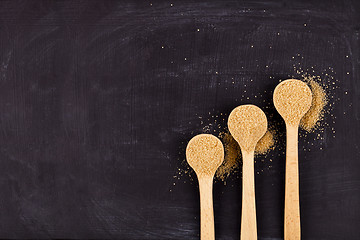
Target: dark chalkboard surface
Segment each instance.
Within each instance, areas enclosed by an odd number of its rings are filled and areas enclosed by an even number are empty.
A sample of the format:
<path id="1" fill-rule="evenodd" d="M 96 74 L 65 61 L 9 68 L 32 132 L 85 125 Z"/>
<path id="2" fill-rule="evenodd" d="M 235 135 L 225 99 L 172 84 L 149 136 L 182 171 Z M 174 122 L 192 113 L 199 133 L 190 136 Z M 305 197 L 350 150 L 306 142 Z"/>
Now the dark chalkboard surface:
<path id="1" fill-rule="evenodd" d="M 319 139 L 313 140 L 318 132 L 304 135 L 299 143 L 300 165 L 302 239 L 325 240 L 360 240 L 360 84 L 359 77 L 360 49 L 360 5 L 358 0 L 308 1 L 257 1 L 132 1 L 0 1 L 0 238 L 199 239 L 199 206 L 197 182 L 186 175 L 173 179 L 179 168 L 183 168 L 184 151 L 187 141 L 194 135 L 203 131 L 200 117 L 206 118 L 221 113 L 227 114 L 239 104 L 252 103 L 264 108 L 269 117 L 273 113 L 272 121 L 280 122 L 279 132 L 283 131 L 283 123 L 272 107 L 272 91 L 281 79 L 301 76 L 293 69 L 300 66 L 327 80 L 329 73 L 336 80 L 326 82 L 337 86 L 328 91 L 333 97 L 331 111 L 325 115 L 326 125 Z M 283 239 L 284 167 L 283 136 L 279 142 L 275 150 L 270 152 L 262 164 L 260 155 L 256 164 L 256 185 L 258 233 L 260 239 Z M 233 176 L 225 183 L 217 181 L 214 186 L 214 198 L 216 233 L 216 239 L 240 239 L 241 179 Z M 268 168 L 268 160 L 272 159 L 272 168 Z"/>

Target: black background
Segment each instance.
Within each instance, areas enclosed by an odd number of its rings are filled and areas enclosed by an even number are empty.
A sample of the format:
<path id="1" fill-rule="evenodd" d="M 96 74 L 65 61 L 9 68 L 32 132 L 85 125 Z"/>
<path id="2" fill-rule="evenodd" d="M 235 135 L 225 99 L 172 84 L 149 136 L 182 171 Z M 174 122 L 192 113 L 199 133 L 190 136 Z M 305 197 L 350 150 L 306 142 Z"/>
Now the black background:
<path id="1" fill-rule="evenodd" d="M 253 103 L 265 109 L 268 116 L 274 114 L 272 121 L 280 122 L 278 131 L 283 132 L 283 123 L 272 107 L 272 91 L 281 79 L 297 76 L 292 65 L 297 64 L 306 69 L 313 67 L 316 75 L 326 78 L 329 72 L 336 80 L 336 89 L 329 92 L 334 98 L 334 105 L 324 121 L 330 123 L 321 134 L 323 139 L 313 140 L 319 132 L 302 136 L 299 145 L 300 168 L 302 233 L 303 239 L 350 240 L 360 239 L 360 105 L 359 61 L 360 7 L 358 1 L 212 1 L 170 1 L 0 1 L 0 238 L 106 238 L 129 239 L 199 239 L 199 206 L 197 182 L 186 175 L 174 180 L 183 159 L 186 143 L 192 136 L 204 131 L 201 118 L 224 113 L 224 117 L 236 106 L 246 103 Z M 258 234 L 260 239 L 282 239 L 283 233 L 284 156 L 281 136 L 279 146 L 267 156 L 264 164 L 256 163 L 256 185 Z M 217 239 L 240 239 L 241 179 L 232 176 L 225 185 L 221 182 L 214 183 L 214 202 Z M 272 158 L 272 169 L 267 169 L 268 160 Z"/>

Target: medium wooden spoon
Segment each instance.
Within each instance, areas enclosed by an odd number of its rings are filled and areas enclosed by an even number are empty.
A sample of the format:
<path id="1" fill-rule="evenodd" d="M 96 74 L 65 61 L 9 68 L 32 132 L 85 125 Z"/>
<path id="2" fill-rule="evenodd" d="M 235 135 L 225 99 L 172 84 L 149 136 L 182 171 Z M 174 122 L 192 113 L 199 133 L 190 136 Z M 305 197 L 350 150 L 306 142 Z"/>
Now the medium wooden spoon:
<path id="1" fill-rule="evenodd" d="M 252 105 L 243 105 L 234 109 L 230 114 L 228 121 L 228 127 L 231 134 L 238 143 L 241 149 L 243 160 L 243 165 L 242 204 L 241 231 L 241 240 L 257 240 L 256 212 L 255 199 L 254 168 L 254 151 L 257 143 L 266 132 L 267 128 L 267 119 L 265 114 L 259 107 Z"/>
<path id="2" fill-rule="evenodd" d="M 273 98 L 275 107 L 286 123 L 286 163 L 285 186 L 285 198 L 284 221 L 284 240 L 296 240 L 301 239 L 300 214 L 299 195 L 299 185 L 298 162 L 298 128 L 301 119 L 310 108 L 312 100 L 312 94 L 310 89 L 307 84 L 299 80 L 291 79 L 282 82 L 275 88 Z"/>
<path id="3" fill-rule="evenodd" d="M 194 170 L 198 178 L 200 194 L 200 212 L 201 232 L 200 234 L 201 240 L 214 240 L 215 238 L 214 224 L 213 207 L 213 199 L 212 192 L 213 178 L 216 171 L 223 161 L 224 159 L 224 150 L 222 142 L 215 136 L 208 134 L 201 134 L 192 138 L 189 142 L 186 149 L 186 157 L 189 164 Z"/>

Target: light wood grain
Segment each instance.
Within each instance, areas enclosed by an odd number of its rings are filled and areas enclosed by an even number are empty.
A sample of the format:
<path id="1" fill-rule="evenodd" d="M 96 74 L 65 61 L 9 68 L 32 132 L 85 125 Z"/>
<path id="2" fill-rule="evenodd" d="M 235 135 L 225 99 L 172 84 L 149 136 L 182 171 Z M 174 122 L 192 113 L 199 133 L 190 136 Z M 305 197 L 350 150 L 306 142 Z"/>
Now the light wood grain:
<path id="1" fill-rule="evenodd" d="M 254 151 L 247 152 L 242 152 L 243 158 L 243 173 L 242 196 L 242 206 L 241 229 L 241 240 L 257 240 L 257 230 L 256 215 L 255 194 L 254 171 Z"/>
<path id="2" fill-rule="evenodd" d="M 300 216 L 299 193 L 299 181 L 298 158 L 298 126 L 291 125 L 287 125 L 286 150 L 286 163 L 285 186 L 285 198 L 284 221 L 284 240 L 297 240 L 301 239 Z"/>
<path id="3" fill-rule="evenodd" d="M 212 191 L 213 187 L 213 177 L 211 176 L 198 176 L 200 196 L 200 216 L 201 232 L 200 234 L 201 240 L 214 240 L 215 238 L 214 224 L 213 203 L 213 195 Z"/>

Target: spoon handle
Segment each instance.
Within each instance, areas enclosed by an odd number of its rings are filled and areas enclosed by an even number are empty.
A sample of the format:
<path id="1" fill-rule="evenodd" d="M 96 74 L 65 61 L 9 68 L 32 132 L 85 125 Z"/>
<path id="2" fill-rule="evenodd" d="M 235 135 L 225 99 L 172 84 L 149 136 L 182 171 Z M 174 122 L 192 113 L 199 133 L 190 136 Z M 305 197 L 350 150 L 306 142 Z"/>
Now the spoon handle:
<path id="1" fill-rule="evenodd" d="M 214 225 L 213 202 L 212 190 L 213 186 L 213 177 L 210 177 L 206 176 L 208 177 L 203 177 L 199 178 L 200 201 L 200 214 L 201 232 L 200 234 L 201 240 L 214 240 L 215 238 Z"/>
<path id="2" fill-rule="evenodd" d="M 299 194 L 299 186 L 298 153 L 298 126 L 287 126 L 286 153 L 286 162 L 285 185 L 285 198 L 284 221 L 284 240 L 300 240 L 301 231 L 300 228 L 300 217 Z"/>
<path id="3" fill-rule="evenodd" d="M 254 172 L 254 151 L 250 152 L 245 152 L 244 150 L 243 155 L 243 173 L 242 196 L 242 206 L 241 229 L 241 235 L 240 240 L 257 240 L 257 231 L 256 214 L 255 195 Z"/>

